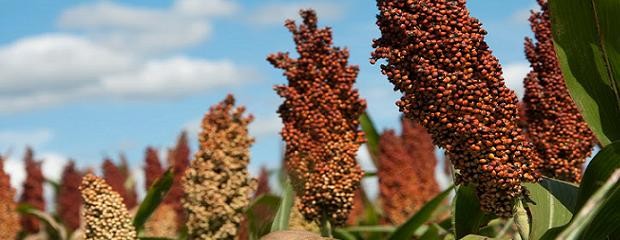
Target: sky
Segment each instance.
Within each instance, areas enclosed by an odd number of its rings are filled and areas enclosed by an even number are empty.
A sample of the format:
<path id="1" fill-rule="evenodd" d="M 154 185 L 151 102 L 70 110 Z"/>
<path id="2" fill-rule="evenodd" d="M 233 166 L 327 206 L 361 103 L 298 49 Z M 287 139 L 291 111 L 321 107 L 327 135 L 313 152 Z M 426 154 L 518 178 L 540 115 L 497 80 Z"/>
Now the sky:
<path id="1" fill-rule="evenodd" d="M 9 156 L 5 168 L 12 176 L 12 183 L 19 189 L 24 176 L 21 160 L 26 145 L 33 146 L 37 159 L 44 159 L 44 175 L 57 180 L 67 159 L 74 159 L 80 167 L 99 167 L 105 155 L 117 159 L 120 151 L 126 154 L 139 182 L 143 178 L 141 170 L 146 146 L 154 146 L 163 153 L 176 142 L 176 138 L 183 129 L 188 131 L 195 151 L 199 121 L 210 106 L 220 101 L 229 93 L 234 94 L 239 105 L 243 105 L 256 117 L 249 130 L 256 140 L 251 150 L 250 173 L 257 173 L 260 167 L 278 168 L 283 144 L 278 134 L 281 124 L 275 112 L 282 100 L 273 92 L 273 85 L 287 82 L 279 69 L 275 69 L 264 60 L 268 54 L 280 51 L 295 52 L 291 35 L 282 25 L 286 18 L 298 19 L 297 13 L 300 8 L 312 8 L 317 11 L 320 26 L 332 26 L 335 45 L 349 48 L 351 55 L 349 62 L 361 67 L 356 86 L 368 103 L 368 111 L 379 129 L 399 128 L 399 113 L 394 103 L 399 96 L 376 66 L 369 63 L 372 39 L 380 36 L 375 23 L 376 1 L 364 0 L 329 1 L 325 0 L 288 1 L 282 0 L 180 0 L 82 1 L 54 0 L 13 1 L 0 0 L 0 127 L 0 154 Z M 536 0 L 470 0 L 468 5 L 473 16 L 480 19 L 488 33 L 486 40 L 504 67 L 504 76 L 509 87 L 522 97 L 522 80 L 530 67 L 523 54 L 523 38 L 531 35 L 527 20 L 530 10 L 536 7 Z M 359 157 L 365 169 L 372 169 L 367 153 L 362 149 Z"/>

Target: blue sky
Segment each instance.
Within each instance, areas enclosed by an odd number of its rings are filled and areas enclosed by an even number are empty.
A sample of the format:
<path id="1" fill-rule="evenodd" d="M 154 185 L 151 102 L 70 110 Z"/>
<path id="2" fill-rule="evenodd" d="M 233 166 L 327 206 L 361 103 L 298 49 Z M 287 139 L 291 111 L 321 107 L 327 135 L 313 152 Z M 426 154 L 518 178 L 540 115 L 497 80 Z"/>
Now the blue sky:
<path id="1" fill-rule="evenodd" d="M 262 164 L 275 169 L 279 164 L 282 145 L 278 133 L 280 126 L 275 110 L 281 101 L 272 90 L 273 85 L 286 83 L 281 71 L 271 67 L 265 60 L 267 54 L 279 51 L 294 51 L 291 35 L 282 25 L 284 19 L 295 17 L 298 9 L 311 7 L 317 9 L 320 25 L 332 26 L 335 45 L 348 47 L 351 53 L 350 63 L 361 66 L 357 86 L 368 101 L 369 111 L 380 129 L 397 128 L 399 113 L 394 104 L 399 95 L 392 91 L 392 86 L 368 60 L 371 50 L 371 40 L 379 36 L 375 23 L 376 6 L 373 0 L 316 1 L 186 0 L 164 1 L 98 1 L 82 2 L 62 0 L 10 1 L 0 0 L 0 109 L 0 153 L 11 153 L 7 166 L 14 177 L 14 184 L 23 178 L 20 161 L 26 144 L 32 145 L 40 158 L 44 158 L 46 175 L 56 178 L 66 158 L 75 159 L 80 166 L 99 166 L 103 156 L 117 157 L 120 151 L 125 152 L 137 174 L 142 163 L 144 150 L 148 144 L 163 151 L 173 144 L 181 129 L 188 129 L 194 143 L 199 120 L 207 109 L 230 93 L 257 118 L 250 129 L 257 140 L 252 149 L 251 171 L 255 173 Z M 529 68 L 523 53 L 523 37 L 531 35 L 527 22 L 529 10 L 535 6 L 535 0 L 498 1 L 494 0 L 470 0 L 469 5 L 472 15 L 480 19 L 488 32 L 487 41 L 504 66 L 508 85 L 519 93 L 521 80 Z"/>

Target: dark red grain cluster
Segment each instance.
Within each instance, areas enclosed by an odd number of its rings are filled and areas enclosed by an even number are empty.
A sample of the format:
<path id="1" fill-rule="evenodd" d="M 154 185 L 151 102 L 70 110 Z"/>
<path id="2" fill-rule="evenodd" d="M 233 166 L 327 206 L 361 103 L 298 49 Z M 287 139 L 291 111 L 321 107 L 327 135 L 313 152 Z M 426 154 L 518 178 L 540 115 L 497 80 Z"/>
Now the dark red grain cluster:
<path id="1" fill-rule="evenodd" d="M 364 140 L 363 133 L 358 130 L 359 118 L 366 106 L 365 100 L 360 99 L 358 92 L 353 87 L 358 71 L 358 67 L 348 65 L 349 52 L 345 49 L 332 47 L 331 28 L 317 28 L 317 17 L 313 10 L 304 10 L 300 12 L 303 22 L 299 27 L 291 20 L 286 21 L 285 25 L 293 35 L 299 57 L 295 59 L 289 57 L 288 53 L 278 53 L 268 56 L 267 60 L 277 68 L 283 69 L 289 85 L 277 86 L 275 89 L 280 96 L 284 98 L 284 102 L 279 108 L 278 112 L 284 124 L 281 135 L 286 143 L 285 157 L 287 167 L 301 201 L 300 211 L 306 219 L 318 221 L 323 218 L 336 225 L 342 225 L 346 220 L 352 205 L 354 195 L 363 174 L 355 159 L 356 153 L 360 145 Z"/>
<path id="2" fill-rule="evenodd" d="M 511 216 L 514 202 L 521 194 L 521 182 L 536 180 L 535 166 L 540 160 L 518 125 L 517 96 L 504 85 L 501 67 L 484 40 L 486 33 L 478 20 L 470 16 L 465 0 L 377 0 L 379 11 L 377 23 L 383 36 L 373 42 L 372 62 L 382 59 L 387 60 L 387 64 L 381 66 L 382 72 L 404 96 L 396 103 L 405 116 L 422 124 L 431 135 L 435 144 L 445 149 L 457 172 L 457 183 L 471 184 L 476 187 L 482 210 L 504 217 Z"/>
<path id="3" fill-rule="evenodd" d="M 123 198 L 123 202 L 129 210 L 130 209 L 137 205 L 137 200 L 135 196 L 136 194 L 125 186 L 128 178 L 127 172 L 124 168 L 122 164 L 118 166 L 113 163 L 111 159 L 106 158 L 102 166 L 103 171 L 104 179 L 112 188 L 116 192 Z"/>
<path id="4" fill-rule="evenodd" d="M 382 133 L 379 143 L 380 154 L 377 174 L 379 179 L 379 192 L 384 213 L 387 221 L 393 224 L 401 224 L 404 222 L 423 205 L 439 193 L 439 186 L 435 177 L 435 169 L 437 164 L 437 160 L 434 153 L 434 147 L 431 137 L 424 128 L 413 121 L 403 118 L 402 121 L 402 132 L 401 136 L 397 136 L 393 130 L 388 130 Z"/>
<path id="5" fill-rule="evenodd" d="M 32 149 L 28 147 L 25 154 L 24 159 L 26 174 L 26 178 L 23 184 L 23 191 L 19 203 L 22 204 L 27 204 L 41 211 L 45 211 L 45 202 L 43 188 L 45 178 L 44 177 L 41 166 L 42 162 L 34 160 L 34 153 Z M 31 216 L 22 216 L 21 221 L 22 230 L 28 233 L 37 233 L 40 229 L 40 224 L 39 220 Z"/>
<path id="6" fill-rule="evenodd" d="M 164 174 L 164 168 L 163 168 L 156 149 L 152 147 L 147 147 L 145 154 L 145 165 L 144 169 L 145 175 L 145 189 L 149 189 L 154 182 L 160 177 Z"/>
<path id="7" fill-rule="evenodd" d="M 191 151 L 189 145 L 187 132 L 183 131 L 178 137 L 176 146 L 169 151 L 168 161 L 170 162 L 167 164 L 173 168 L 174 178 L 173 184 L 170 190 L 164 199 L 164 204 L 170 204 L 177 214 L 178 226 L 183 226 L 185 219 L 185 213 L 181 203 L 181 200 L 184 194 L 181 180 L 190 163 Z"/>
<path id="8" fill-rule="evenodd" d="M 363 218 L 365 209 L 363 208 L 365 207 L 364 202 L 364 194 L 365 194 L 361 187 L 356 190 L 353 201 L 353 205 L 346 222 L 346 225 L 355 225 L 359 223 Z"/>
<path id="9" fill-rule="evenodd" d="M 80 225 L 80 209 L 82 200 L 79 188 L 83 175 L 83 173 L 76 169 L 74 161 L 70 161 L 63 170 L 57 199 L 57 213 L 66 227 L 71 231 L 78 229 Z"/>
<path id="10" fill-rule="evenodd" d="M 526 37 L 525 48 L 526 57 L 530 62 L 531 70 L 524 81 L 525 92 L 524 99 L 526 106 L 526 113 L 528 121 L 528 136 L 543 160 L 540 168 L 541 174 L 554 178 L 578 183 L 580 181 L 585 160 L 591 153 L 596 141 L 593 134 L 587 125 L 570 95 L 564 80 L 555 51 L 553 43 L 549 11 L 546 0 L 537 0 L 543 11 L 533 12 L 529 20 L 536 41 Z"/>

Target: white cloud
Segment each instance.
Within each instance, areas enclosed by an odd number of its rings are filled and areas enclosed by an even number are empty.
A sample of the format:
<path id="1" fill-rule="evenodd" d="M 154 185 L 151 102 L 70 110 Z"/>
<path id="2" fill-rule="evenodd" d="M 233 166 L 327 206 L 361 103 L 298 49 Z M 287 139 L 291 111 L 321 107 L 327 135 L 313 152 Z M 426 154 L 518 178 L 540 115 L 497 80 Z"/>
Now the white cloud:
<path id="1" fill-rule="evenodd" d="M 229 61 L 212 61 L 200 59 L 194 59 L 183 57 L 174 57 L 168 59 L 147 61 L 141 68 L 136 71 L 126 72 L 104 76 L 101 83 L 101 88 L 105 91 L 124 97 L 130 98 L 159 97 L 177 97 L 185 94 L 198 92 L 223 86 L 235 85 L 245 80 L 245 76 L 249 75 L 240 70 L 235 64 Z"/>
<path id="2" fill-rule="evenodd" d="M 307 1 L 309 2 L 297 3 L 274 3 L 262 5 L 250 15 L 250 21 L 255 24 L 264 25 L 279 24 L 279 25 L 283 24 L 286 19 L 299 19 L 299 10 L 311 8 L 317 12 L 319 19 L 326 20 L 334 20 L 340 18 L 344 14 L 345 10 L 343 6 L 334 2 L 326 1 Z"/>
<path id="3" fill-rule="evenodd" d="M 231 15 L 237 11 L 239 7 L 235 2 L 227 0 L 176 0 L 174 6 L 174 10 L 185 15 L 196 16 L 224 16 Z"/>
<path id="4" fill-rule="evenodd" d="M 503 66 L 503 75 L 507 85 L 509 88 L 515 91 L 519 99 L 522 99 L 524 91 L 523 84 L 523 80 L 530 70 L 529 63 L 525 62 L 513 62 L 515 63 L 510 63 Z"/>
<path id="5" fill-rule="evenodd" d="M 43 160 L 42 170 L 45 177 L 52 180 L 58 181 L 60 178 L 64 167 L 68 160 L 68 158 L 61 154 L 52 152 L 46 152 L 39 154 L 35 154 L 35 159 L 39 160 L 39 159 Z M 12 154 L 5 162 L 4 170 L 10 175 L 11 181 L 11 185 L 17 190 L 18 196 L 21 194 L 23 181 L 26 179 L 25 165 L 21 157 L 24 155 L 18 155 Z M 44 191 L 48 202 L 51 202 L 53 194 L 52 195 L 52 190 L 47 187 Z"/>
<path id="6" fill-rule="evenodd" d="M 27 145 L 35 147 L 42 145 L 50 141 L 53 137 L 53 132 L 49 129 L 38 129 L 34 130 L 21 131 L 11 130 L 0 130 L 0 146 L 10 148 L 21 148 Z"/>
<path id="7" fill-rule="evenodd" d="M 212 27 L 208 17 L 233 14 L 238 8 L 233 1 L 219 0 L 208 0 L 204 1 L 192 0 L 177 0 L 170 9 L 159 9 L 122 5 L 114 2 L 102 1 L 91 4 L 86 4 L 71 8 L 63 12 L 57 24 L 63 29 L 82 32 L 103 44 L 107 46 L 126 51 L 145 53 L 163 53 L 192 46 L 206 40 L 212 32 Z"/>

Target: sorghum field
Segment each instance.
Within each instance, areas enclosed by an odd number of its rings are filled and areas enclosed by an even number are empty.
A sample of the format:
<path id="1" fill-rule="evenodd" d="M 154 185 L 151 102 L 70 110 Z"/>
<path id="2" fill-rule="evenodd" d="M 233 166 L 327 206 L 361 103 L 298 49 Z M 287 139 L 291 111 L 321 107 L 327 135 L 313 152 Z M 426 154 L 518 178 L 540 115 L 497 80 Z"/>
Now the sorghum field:
<path id="1" fill-rule="evenodd" d="M 72 160 L 64 164 L 59 181 L 44 177 L 44 165 L 31 147 L 23 155 L 24 178 L 19 195 L 11 182 L 12 172 L 5 166 L 11 152 L 0 153 L 0 239 L 93 239 L 237 239 L 241 240 L 374 239 L 511 239 L 528 240 L 551 239 L 620 240 L 620 30 L 620 0 L 537 0 L 528 14 L 532 37 L 524 37 L 523 48 L 515 49 L 529 61 L 522 98 L 506 85 L 502 65 L 485 39 L 488 34 L 483 23 L 471 13 L 466 0 L 376 0 L 376 14 L 362 17 L 376 20 L 377 37 L 364 40 L 373 47 L 366 59 L 381 70 L 374 81 L 387 81 L 400 98 L 390 111 L 399 112 L 399 126 L 379 130 L 367 109 L 371 104 L 358 89 L 360 67 L 349 62 L 351 48 L 334 43 L 340 30 L 322 24 L 323 3 L 298 9 L 297 20 L 285 20 L 280 31 L 289 35 L 288 42 L 264 58 L 281 76 L 271 93 L 281 101 L 276 105 L 265 102 L 260 108 L 279 115 L 281 148 L 260 150 L 280 153 L 279 169 L 261 168 L 258 175 L 250 173 L 251 147 L 259 140 L 249 130 L 256 119 L 237 95 L 219 93 L 220 101 L 205 104 L 199 131 L 194 136 L 184 130 L 164 155 L 158 147 L 148 146 L 143 152 L 144 185 L 138 184 L 125 155 L 113 158 L 106 155 L 100 165 L 83 167 Z M 358 154 L 366 151 L 376 172 L 363 170 Z M 439 174 L 450 176 L 446 185 L 438 183 Z M 377 184 L 361 184 L 365 178 L 378 178 Z M 45 187 L 53 189 L 52 198 L 46 198 Z M 3 68 L 0 60 L 0 84 Z"/>

